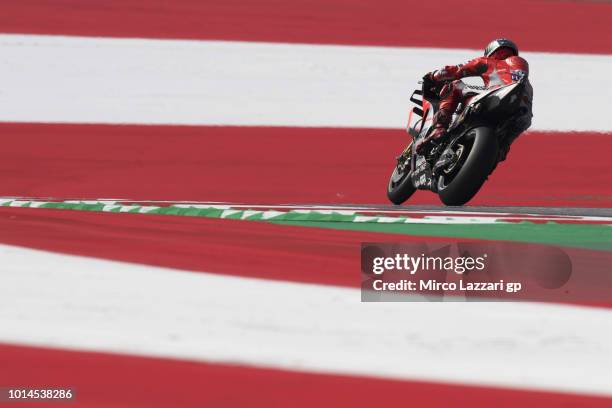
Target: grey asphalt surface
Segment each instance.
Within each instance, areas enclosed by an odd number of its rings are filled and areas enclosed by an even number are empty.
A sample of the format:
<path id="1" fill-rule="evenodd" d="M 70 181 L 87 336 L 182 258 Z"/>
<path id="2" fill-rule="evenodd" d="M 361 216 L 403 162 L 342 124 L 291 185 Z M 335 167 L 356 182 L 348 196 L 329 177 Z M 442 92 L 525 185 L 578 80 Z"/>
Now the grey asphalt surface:
<path id="1" fill-rule="evenodd" d="M 587 216 L 612 217 L 612 208 L 591 208 L 569 207 L 533 207 L 511 206 L 462 206 L 458 207 L 444 206 L 434 206 L 404 205 L 400 206 L 388 205 L 365 205 L 361 204 L 347 205 L 336 205 L 339 207 L 349 207 L 368 209 L 377 209 L 383 211 L 396 212 L 417 211 L 445 211 L 468 212 L 501 213 L 548 215 L 573 216 Z M 335 205 L 321 204 L 331 207 L 335 207 Z"/>

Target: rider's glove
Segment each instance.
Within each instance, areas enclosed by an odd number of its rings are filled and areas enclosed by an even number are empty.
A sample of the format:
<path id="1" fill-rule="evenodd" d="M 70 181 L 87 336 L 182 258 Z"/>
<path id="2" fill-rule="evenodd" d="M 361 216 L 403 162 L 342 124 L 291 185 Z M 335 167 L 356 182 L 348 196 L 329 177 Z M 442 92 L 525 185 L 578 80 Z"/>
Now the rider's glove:
<path id="1" fill-rule="evenodd" d="M 441 82 L 440 81 L 440 79 L 438 77 L 437 79 L 439 71 L 436 70 L 428 73 L 423 76 L 423 80 L 428 81 L 435 83 Z"/>

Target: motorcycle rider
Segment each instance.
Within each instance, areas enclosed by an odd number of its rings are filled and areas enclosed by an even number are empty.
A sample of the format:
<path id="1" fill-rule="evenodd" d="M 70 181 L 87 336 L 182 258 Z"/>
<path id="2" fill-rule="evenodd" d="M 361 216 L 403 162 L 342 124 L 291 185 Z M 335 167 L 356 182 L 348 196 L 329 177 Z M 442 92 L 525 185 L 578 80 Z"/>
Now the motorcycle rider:
<path id="1" fill-rule="evenodd" d="M 526 60 L 519 56 L 518 48 L 515 43 L 508 39 L 500 38 L 490 42 L 485 49 L 484 56 L 473 59 L 465 64 L 446 66 L 441 69 L 426 74 L 423 79 L 434 83 L 447 82 L 440 92 L 440 103 L 438 112 L 434 116 L 432 126 L 433 130 L 416 148 L 417 153 L 422 154 L 427 149 L 442 142 L 447 133 L 453 114 L 461 102 L 466 102 L 472 96 L 476 94 L 475 90 L 483 87 L 474 87 L 464 83 L 460 78 L 479 76 L 483 79 L 486 90 L 515 82 L 529 75 L 529 66 Z M 525 102 L 529 112 L 522 117 L 513 136 L 510 140 L 514 139 L 531 125 L 531 110 L 532 88 L 528 83 Z M 509 143 L 502 155 L 503 160 L 509 148 Z"/>

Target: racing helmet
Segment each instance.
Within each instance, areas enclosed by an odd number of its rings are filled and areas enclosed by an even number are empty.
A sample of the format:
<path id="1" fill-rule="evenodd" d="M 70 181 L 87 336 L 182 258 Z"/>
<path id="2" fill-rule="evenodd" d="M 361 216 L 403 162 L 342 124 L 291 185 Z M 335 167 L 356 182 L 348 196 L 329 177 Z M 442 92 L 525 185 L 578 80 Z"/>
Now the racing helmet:
<path id="1" fill-rule="evenodd" d="M 499 49 L 504 47 L 509 48 L 513 50 L 515 55 L 519 55 L 518 48 L 514 42 L 508 39 L 503 38 L 499 38 L 490 42 L 486 47 L 484 53 L 484 57 L 490 57 L 493 53 Z"/>

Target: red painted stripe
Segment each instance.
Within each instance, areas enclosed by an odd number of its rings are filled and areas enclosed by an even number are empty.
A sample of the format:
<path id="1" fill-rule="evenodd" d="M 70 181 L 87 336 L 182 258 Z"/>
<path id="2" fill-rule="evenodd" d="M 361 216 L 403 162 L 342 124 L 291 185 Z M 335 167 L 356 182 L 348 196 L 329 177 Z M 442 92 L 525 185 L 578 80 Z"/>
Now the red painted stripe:
<path id="1" fill-rule="evenodd" d="M 360 242 L 422 242 L 423 238 L 400 235 L 287 226 L 259 222 L 121 213 L 95 213 L 41 209 L 15 208 L 0 208 L 0 243 L 65 253 L 183 269 L 261 278 L 356 287 L 360 285 Z M 448 241 L 448 239 L 427 238 L 428 241 Z"/>
<path id="2" fill-rule="evenodd" d="M 118 355 L 67 351 L 5 345 L 0 345 L 0 383 L 4 386 L 27 387 L 72 387 L 76 389 L 76 401 L 69 403 L 53 403 L 52 407 L 169 407 L 173 406 L 188 407 L 281 407 L 310 408 L 318 406 L 334 407 L 415 406 L 440 407 L 479 407 L 484 406 L 507 407 L 537 406 L 542 408 L 563 406 L 582 407 L 609 407 L 612 402 L 608 398 L 579 395 L 409 381 L 384 380 L 372 378 L 304 373 L 259 368 Z M 48 402 L 29 406 L 50 406 Z"/>
<path id="3" fill-rule="evenodd" d="M 126 198 L 140 200 L 204 200 L 268 204 L 275 203 L 388 203 L 385 192 L 388 178 L 394 165 L 394 158 L 404 147 L 409 138 L 403 130 L 310 128 L 149 126 L 15 124 L 0 124 L 0 133 L 5 135 L 0 154 L 0 183 L 2 195 L 92 198 Z M 607 207 L 612 206 L 612 176 L 604 153 L 612 148 L 612 137 L 606 134 L 533 132 L 523 135 L 514 145 L 507 161 L 501 164 L 470 205 L 525 205 Z M 409 204 L 441 204 L 436 195 L 428 192 L 416 192 Z"/>
<path id="4" fill-rule="evenodd" d="M 170 2 L 162 0 L 109 0 L 102 2 L 67 1 L 59 2 L 44 2 L 33 0 L 3 1 L 0 17 L 1 32 L 122 37 L 211 39 L 255 41 L 414 46 L 483 48 L 490 39 L 501 36 L 507 36 L 516 40 L 524 50 L 602 53 L 612 53 L 609 24 L 612 19 L 612 5 L 605 2 L 586 2 L 531 0 L 463 0 L 460 5 L 453 0 L 423 1 L 383 0 L 356 0 L 349 2 L 341 0 L 266 0 L 257 2 L 216 0 L 186 0 Z"/>

